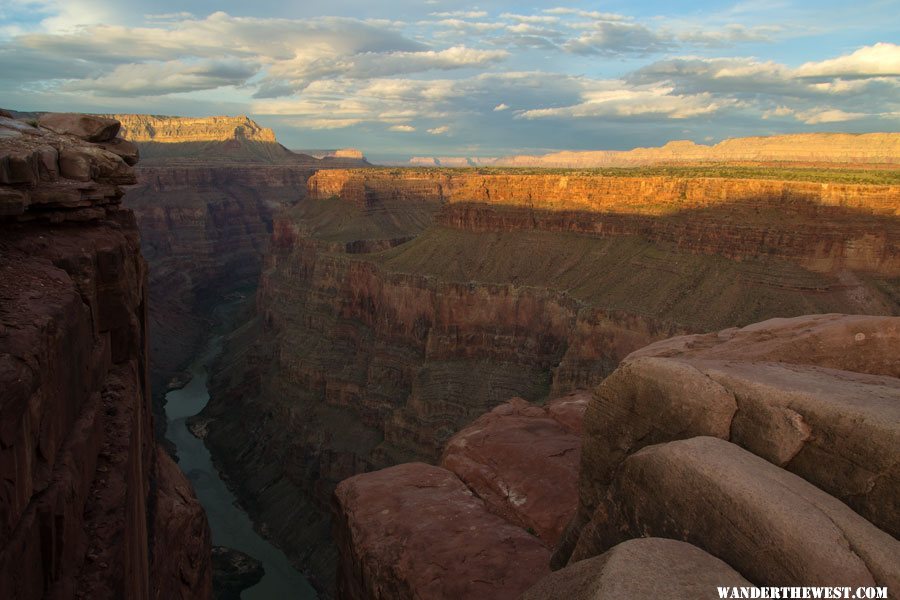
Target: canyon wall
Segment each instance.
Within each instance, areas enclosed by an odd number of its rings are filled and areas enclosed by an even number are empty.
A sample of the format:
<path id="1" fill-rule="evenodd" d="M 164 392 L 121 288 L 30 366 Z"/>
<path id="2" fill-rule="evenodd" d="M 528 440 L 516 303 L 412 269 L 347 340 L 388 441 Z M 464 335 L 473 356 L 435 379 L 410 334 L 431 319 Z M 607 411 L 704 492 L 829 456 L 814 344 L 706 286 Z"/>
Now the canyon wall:
<path id="1" fill-rule="evenodd" d="M 473 419 L 514 396 L 539 403 L 574 389 L 596 386 L 632 351 L 671 335 L 744 325 L 769 317 L 824 312 L 898 313 L 898 186 L 710 178 L 652 178 L 546 175 L 497 175 L 415 170 L 323 170 L 310 179 L 308 196 L 275 216 L 257 298 L 257 316 L 233 335 L 212 373 L 212 400 L 201 418 L 209 426 L 206 440 L 245 505 L 264 530 L 328 592 L 333 586 L 336 550 L 328 541 L 331 494 L 338 482 L 357 473 L 409 461 L 437 462 L 448 439 Z"/>
<path id="2" fill-rule="evenodd" d="M 540 155 L 518 155 L 499 157 L 414 157 L 408 162 L 413 166 L 436 166 L 455 167 L 478 166 L 563 168 L 632 167 L 659 164 L 700 163 L 790 163 L 821 164 L 900 164 L 900 133 L 875 133 L 857 134 L 835 133 L 806 133 L 726 139 L 714 145 L 697 144 L 688 140 L 672 141 L 659 148 L 637 148 L 626 151 L 564 151 Z"/>
<path id="3" fill-rule="evenodd" d="M 154 391 L 158 433 L 164 432 L 163 397 L 170 385 L 183 380 L 180 374 L 206 340 L 214 307 L 224 299 L 237 294 L 251 294 L 257 284 L 262 261 L 271 233 L 273 212 L 306 196 L 306 180 L 318 169 L 332 165 L 366 164 L 352 156 L 322 161 L 288 151 L 278 143 L 272 131 L 243 116 L 194 118 L 141 115 L 115 115 L 122 123 L 122 135 L 134 143 L 142 154 L 142 164 L 136 168 L 137 184 L 130 188 L 124 202 L 134 211 L 141 231 L 143 253 L 149 264 L 149 320 L 152 387 Z"/>
<path id="4" fill-rule="evenodd" d="M 770 320 L 739 329 L 667 339 L 633 353 L 591 393 L 556 400 L 543 409 L 515 399 L 478 419 L 451 439 L 439 467 L 411 463 L 359 475 L 339 483 L 334 499 L 335 535 L 340 550 L 339 599 L 417 598 L 421 597 L 554 599 L 616 597 L 716 598 L 723 586 L 780 586 L 881 587 L 884 598 L 900 584 L 897 459 L 900 423 L 900 318 L 829 314 Z M 557 572 L 549 573 L 549 553 L 560 537 L 540 525 L 570 518 L 578 510 L 554 556 Z M 565 429 L 579 423 L 580 439 Z"/>
<path id="5" fill-rule="evenodd" d="M 0 115 L 0 386 L 2 402 L 0 426 L 0 596 L 7 598 L 211 598 L 210 535 L 205 516 L 185 478 L 154 440 L 150 397 L 147 343 L 147 270 L 133 213 L 121 206 L 122 186 L 135 183 L 133 147 L 116 136 L 118 121 L 78 115 L 44 114 L 35 125 Z"/>

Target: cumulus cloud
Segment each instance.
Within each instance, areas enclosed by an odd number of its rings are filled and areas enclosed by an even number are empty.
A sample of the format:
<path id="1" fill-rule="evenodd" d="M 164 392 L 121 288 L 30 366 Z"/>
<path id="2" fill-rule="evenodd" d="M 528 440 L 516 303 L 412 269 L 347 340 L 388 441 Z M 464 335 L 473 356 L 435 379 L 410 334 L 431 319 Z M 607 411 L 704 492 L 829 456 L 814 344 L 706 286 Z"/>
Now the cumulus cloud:
<path id="1" fill-rule="evenodd" d="M 848 55 L 818 62 L 808 62 L 796 69 L 795 75 L 799 77 L 862 77 L 885 76 L 900 76 L 900 46 L 892 43 L 878 43 L 871 46 L 865 46 Z"/>
<path id="2" fill-rule="evenodd" d="M 415 127 L 408 125 L 397 125 L 389 127 L 390 131 L 407 133 L 411 133 L 416 131 Z"/>
<path id="3" fill-rule="evenodd" d="M 504 111 L 509 109 L 508 105 L 504 103 L 500 103 L 493 108 L 493 111 L 496 112 Z"/>

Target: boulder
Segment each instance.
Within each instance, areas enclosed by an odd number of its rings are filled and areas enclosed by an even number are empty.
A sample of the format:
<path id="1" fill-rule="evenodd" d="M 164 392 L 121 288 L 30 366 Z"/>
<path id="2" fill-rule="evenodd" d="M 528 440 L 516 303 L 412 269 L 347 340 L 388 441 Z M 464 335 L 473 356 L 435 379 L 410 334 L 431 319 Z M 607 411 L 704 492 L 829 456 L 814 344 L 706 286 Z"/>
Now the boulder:
<path id="1" fill-rule="evenodd" d="M 136 165 L 140 157 L 139 149 L 136 143 L 117 137 L 109 141 L 99 144 L 100 147 L 121 157 L 127 165 L 132 166 Z"/>
<path id="2" fill-rule="evenodd" d="M 444 599 L 516 599 L 536 581 L 549 572 L 549 551 L 539 539 L 493 514 L 451 471 L 422 463 L 407 463 L 374 472 L 354 476 L 340 483 L 335 492 L 335 539 L 340 556 L 337 590 L 337 598 L 401 600 L 415 598 Z"/>
<path id="3" fill-rule="evenodd" d="M 443 467 L 452 471 L 485 502 L 489 510 L 509 521 L 533 532 L 551 547 L 556 544 L 577 506 L 577 481 L 581 439 L 575 430 L 580 429 L 579 414 L 583 415 L 587 402 L 586 393 L 555 399 L 546 407 L 535 406 L 520 398 L 514 398 L 482 416 L 451 438 L 446 447 L 441 463 Z M 566 425 L 555 419 L 554 415 L 560 415 Z"/>
<path id="4" fill-rule="evenodd" d="M 716 333 L 678 337 L 655 343 L 629 355 L 612 375 L 596 388 L 584 420 L 585 434 L 579 483 L 579 510 L 553 562 L 558 566 L 565 564 L 578 538 L 603 528 L 603 511 L 598 509 L 609 493 L 609 485 L 625 459 L 647 445 L 700 436 L 711 436 L 728 440 L 804 478 L 845 503 L 893 536 L 900 534 L 900 466 L 895 449 L 900 446 L 900 382 L 894 376 L 900 363 L 900 318 L 831 314 L 772 320 L 739 329 L 735 328 Z M 607 547 L 585 540 L 581 545 L 602 553 Z"/>
<path id="5" fill-rule="evenodd" d="M 523 600 L 631 600 L 637 598 L 666 598 L 670 600 L 718 599 L 717 587 L 734 587 L 753 586 L 750 582 L 721 560 L 688 543 L 671 539 L 655 538 L 637 538 L 619 544 L 601 555 L 578 562 L 545 577 L 523 595 Z"/>
<path id="6" fill-rule="evenodd" d="M 760 586 L 882 586 L 900 590 L 900 542 L 868 522 L 844 504 L 808 482 L 729 442 L 713 437 L 698 437 L 643 448 L 625 461 L 604 506 L 607 527 L 600 537 L 605 548 L 632 537 L 655 536 L 684 540 L 720 558 Z M 572 558 L 577 562 L 584 549 L 580 543 Z"/>
<path id="7" fill-rule="evenodd" d="M 106 142 L 116 137 L 120 128 L 120 122 L 114 119 L 76 113 L 45 113 L 38 118 L 38 125 L 59 134 L 75 136 L 90 142 Z"/>
<path id="8" fill-rule="evenodd" d="M 261 562 L 238 550 L 222 546 L 214 546 L 212 549 L 213 595 L 216 600 L 240 600 L 242 591 L 259 583 L 265 574 L 264 568 Z"/>

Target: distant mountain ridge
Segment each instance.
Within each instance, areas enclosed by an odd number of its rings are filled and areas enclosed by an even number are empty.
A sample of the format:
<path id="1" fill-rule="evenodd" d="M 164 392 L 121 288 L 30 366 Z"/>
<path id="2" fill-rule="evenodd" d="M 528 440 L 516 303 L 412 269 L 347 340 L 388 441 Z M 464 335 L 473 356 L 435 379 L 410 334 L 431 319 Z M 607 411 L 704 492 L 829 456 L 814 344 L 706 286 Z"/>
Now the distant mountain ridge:
<path id="1" fill-rule="evenodd" d="M 517 155 L 498 157 L 414 157 L 409 160 L 410 166 L 477 167 L 481 166 L 568 168 L 625 167 L 673 163 L 718 162 L 790 162 L 813 163 L 900 164 L 900 133 L 877 133 L 857 134 L 835 133 L 809 133 L 727 139 L 715 145 L 705 145 L 686 140 L 671 141 L 661 147 L 641 148 L 625 151 L 604 150 L 594 151 L 564 151 L 541 155 Z"/>
<path id="2" fill-rule="evenodd" d="M 353 167 L 369 165 L 360 151 L 346 153 L 338 152 L 324 160 L 307 154 L 293 152 L 279 143 L 272 129 L 261 126 L 246 115 L 230 116 L 188 117 L 139 114 L 114 114 L 109 116 L 122 122 L 121 136 L 138 144 L 144 165 L 175 161 L 188 163 L 227 162 L 277 164 L 299 164 L 312 167 L 331 166 Z"/>

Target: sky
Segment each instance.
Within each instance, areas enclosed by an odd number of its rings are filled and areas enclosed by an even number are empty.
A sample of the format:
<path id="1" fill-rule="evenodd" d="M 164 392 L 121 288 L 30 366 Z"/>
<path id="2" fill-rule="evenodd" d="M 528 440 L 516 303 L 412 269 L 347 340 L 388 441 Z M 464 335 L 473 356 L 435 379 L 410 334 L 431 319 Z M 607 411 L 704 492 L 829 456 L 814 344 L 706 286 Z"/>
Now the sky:
<path id="1" fill-rule="evenodd" d="M 295 149 L 358 148 L 377 161 L 421 156 L 497 156 L 565 150 L 627 149 L 681 139 L 710 144 L 729 137 L 815 131 L 900 131 L 900 0 L 808 1 L 781 0 L 664 2 L 660 1 L 457 1 L 253 0 L 1 0 L 0 5 L 0 107 L 24 110 L 145 113 L 190 116 L 246 114 L 273 130 L 284 145 Z"/>

